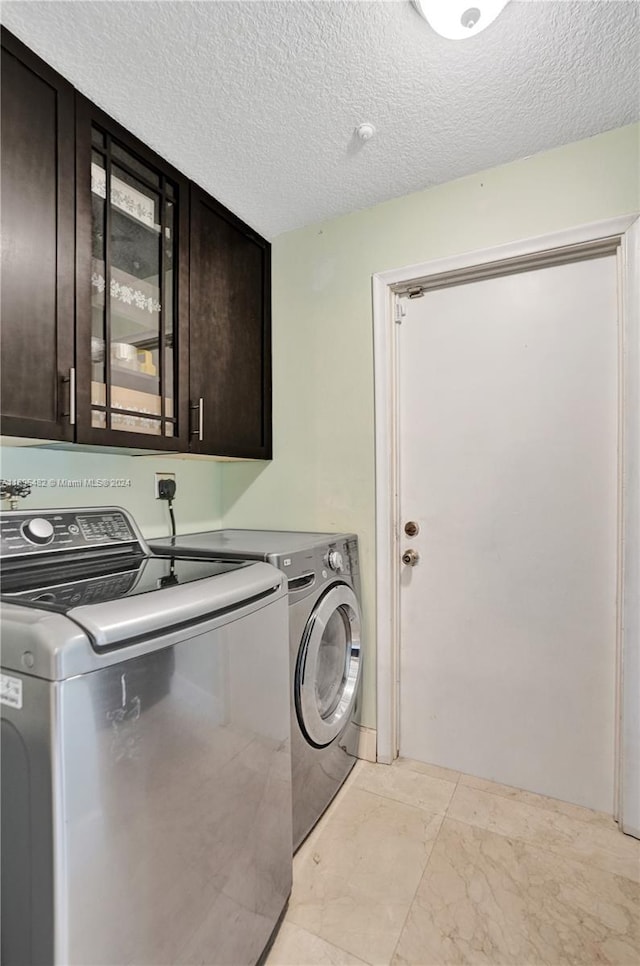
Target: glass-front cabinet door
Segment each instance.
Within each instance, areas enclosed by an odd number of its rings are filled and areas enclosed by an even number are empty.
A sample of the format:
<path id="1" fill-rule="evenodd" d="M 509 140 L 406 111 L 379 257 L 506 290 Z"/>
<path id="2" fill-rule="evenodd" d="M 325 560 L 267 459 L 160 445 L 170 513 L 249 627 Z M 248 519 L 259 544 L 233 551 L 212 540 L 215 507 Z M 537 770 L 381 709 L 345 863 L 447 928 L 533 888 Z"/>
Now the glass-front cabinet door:
<path id="1" fill-rule="evenodd" d="M 186 298 L 188 190 L 182 176 L 81 98 L 83 110 L 78 110 L 78 232 L 77 287 L 78 297 L 76 354 L 78 374 L 77 401 L 78 440 L 157 449 L 187 449 L 189 440 L 186 360 L 188 323 Z"/>

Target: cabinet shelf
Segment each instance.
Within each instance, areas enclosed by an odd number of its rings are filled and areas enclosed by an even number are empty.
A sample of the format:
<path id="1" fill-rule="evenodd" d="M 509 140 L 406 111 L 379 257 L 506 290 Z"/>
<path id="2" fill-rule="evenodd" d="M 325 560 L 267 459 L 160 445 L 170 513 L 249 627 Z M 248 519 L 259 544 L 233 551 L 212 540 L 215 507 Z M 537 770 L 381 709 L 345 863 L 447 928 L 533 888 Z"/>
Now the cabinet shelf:
<path id="1" fill-rule="evenodd" d="M 112 363 L 111 367 L 112 385 L 141 392 L 157 395 L 159 387 L 159 376 L 120 367 L 117 366 Z M 94 382 L 99 382 L 103 381 L 103 368 L 102 364 L 92 364 L 92 378 Z"/>

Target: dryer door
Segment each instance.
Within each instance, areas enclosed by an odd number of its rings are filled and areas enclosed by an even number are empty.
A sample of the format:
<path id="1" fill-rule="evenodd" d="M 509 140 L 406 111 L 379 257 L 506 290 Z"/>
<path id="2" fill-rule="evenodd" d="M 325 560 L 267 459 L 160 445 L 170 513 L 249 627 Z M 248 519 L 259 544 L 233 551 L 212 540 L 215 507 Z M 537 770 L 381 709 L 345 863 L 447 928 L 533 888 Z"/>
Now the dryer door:
<path id="1" fill-rule="evenodd" d="M 298 657 L 295 680 L 295 702 L 299 723 L 307 739 L 317 747 L 326 746 L 336 738 L 347 724 L 354 707 L 361 670 L 361 621 L 358 601 L 352 589 L 345 584 L 334 584 L 317 603 L 306 626 Z"/>

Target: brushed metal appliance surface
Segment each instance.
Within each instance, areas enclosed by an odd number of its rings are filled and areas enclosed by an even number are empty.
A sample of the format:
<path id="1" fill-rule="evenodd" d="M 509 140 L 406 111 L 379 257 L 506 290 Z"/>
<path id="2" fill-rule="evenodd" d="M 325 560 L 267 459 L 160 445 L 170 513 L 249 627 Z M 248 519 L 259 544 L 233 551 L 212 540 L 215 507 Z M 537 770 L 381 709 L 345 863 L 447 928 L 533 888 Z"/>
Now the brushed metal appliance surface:
<path id="1" fill-rule="evenodd" d="M 259 530 L 226 529 L 182 535 L 150 542 L 156 553 L 174 552 L 186 557 L 268 561 L 287 576 L 289 612 L 292 789 L 293 799 L 293 847 L 295 851 L 313 828 L 340 788 L 357 760 L 359 736 L 357 724 L 362 673 L 362 659 L 366 660 L 366 644 L 361 638 L 360 585 L 357 535 L 352 534 Z"/>
<path id="2" fill-rule="evenodd" d="M 100 966 L 127 963 L 145 966 L 216 963 L 244 966 L 259 961 L 286 906 L 291 887 L 291 791 L 287 586 L 276 568 L 262 563 L 112 601 L 109 621 L 107 600 L 57 613 L 14 598 L 2 607 L 2 632 L 9 666 L 2 665 L 2 961 L 4 965 Z M 122 623 L 112 615 L 128 614 L 136 631 L 135 644 L 122 638 L 101 650 L 93 637 Z M 164 615 L 163 598 L 171 599 L 184 620 L 159 628 L 154 600 Z"/>

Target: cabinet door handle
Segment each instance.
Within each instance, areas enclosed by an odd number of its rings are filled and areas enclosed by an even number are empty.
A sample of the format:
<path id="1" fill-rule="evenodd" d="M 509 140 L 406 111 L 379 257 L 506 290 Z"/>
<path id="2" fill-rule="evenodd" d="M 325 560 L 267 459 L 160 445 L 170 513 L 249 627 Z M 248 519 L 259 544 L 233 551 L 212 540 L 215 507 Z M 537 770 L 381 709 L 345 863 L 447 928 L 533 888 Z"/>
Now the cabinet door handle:
<path id="1" fill-rule="evenodd" d="M 197 405 L 192 405 L 190 408 L 198 411 L 198 428 L 191 431 L 191 435 L 197 435 L 200 442 L 203 442 L 203 423 L 204 419 L 203 406 L 203 397 L 200 397 Z"/>
<path id="2" fill-rule="evenodd" d="M 69 411 L 69 420 L 71 425 L 75 425 L 76 421 L 76 371 L 75 367 L 71 367 L 69 373 L 69 390 L 70 394 Z"/>
<path id="3" fill-rule="evenodd" d="M 69 384 L 69 402 L 68 409 L 63 412 L 61 416 L 68 416 L 70 425 L 75 425 L 76 421 L 76 371 L 74 367 L 69 368 L 69 376 L 61 380 L 64 385 Z"/>

